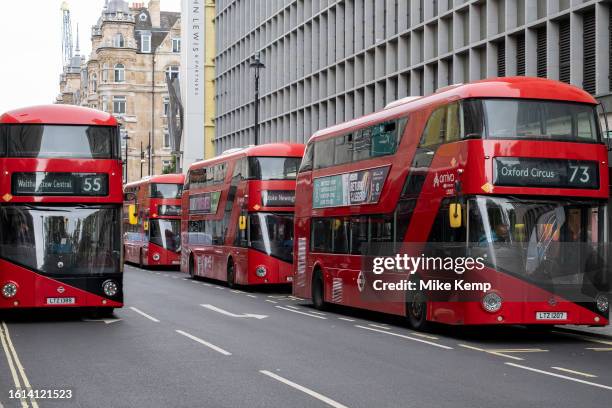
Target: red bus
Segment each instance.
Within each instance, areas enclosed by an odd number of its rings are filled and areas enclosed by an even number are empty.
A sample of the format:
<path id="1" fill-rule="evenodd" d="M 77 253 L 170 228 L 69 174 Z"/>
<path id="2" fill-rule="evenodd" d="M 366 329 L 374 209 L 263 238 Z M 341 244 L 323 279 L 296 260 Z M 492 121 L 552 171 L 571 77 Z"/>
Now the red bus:
<path id="1" fill-rule="evenodd" d="M 608 190 L 607 147 L 602 141 L 594 97 L 575 87 L 547 79 L 516 77 L 491 79 L 446 87 L 428 97 L 412 97 L 392 103 L 381 111 L 317 132 L 309 140 L 297 178 L 293 294 L 311 300 L 317 309 L 333 303 L 404 316 L 418 330 L 433 322 L 456 325 L 503 324 L 547 325 L 556 324 L 607 325 L 610 275 L 607 265 L 607 210 Z M 374 270 L 379 252 L 422 259 L 424 268 L 401 265 L 391 260 L 387 269 Z M 455 268 L 451 274 L 437 262 L 451 258 L 450 270 L 459 257 L 472 257 L 470 272 Z M 493 286 L 445 286 L 463 272 L 460 278 L 470 283 L 489 283 Z"/>
<path id="2" fill-rule="evenodd" d="M 179 266 L 181 249 L 180 232 L 181 198 L 185 176 L 181 174 L 167 174 L 144 178 L 140 181 L 129 183 L 124 186 L 124 245 L 125 261 L 139 264 L 140 267 L 149 266 Z"/>
<path id="3" fill-rule="evenodd" d="M 292 278 L 293 220 L 296 175 L 304 150 L 304 145 L 283 143 L 276 143 L 231 150 L 216 158 L 195 163 L 189 168 L 183 193 L 181 230 L 183 239 L 181 270 L 191 275 L 227 281 L 228 285 L 289 284 Z"/>
<path id="4" fill-rule="evenodd" d="M 0 181 L 0 309 L 27 308 L 75 307 L 93 309 L 102 314 L 109 314 L 123 303 L 123 273 L 121 243 L 122 169 L 118 123 L 110 114 L 91 109 L 64 105 L 51 105 L 26 108 L 10 111 L 0 116 L 0 163 L 2 175 Z"/>

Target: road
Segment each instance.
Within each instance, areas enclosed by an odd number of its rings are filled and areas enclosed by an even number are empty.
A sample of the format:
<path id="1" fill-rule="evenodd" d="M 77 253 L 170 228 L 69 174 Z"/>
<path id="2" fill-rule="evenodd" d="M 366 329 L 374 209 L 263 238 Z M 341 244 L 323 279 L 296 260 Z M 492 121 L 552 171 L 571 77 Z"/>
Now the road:
<path id="1" fill-rule="evenodd" d="M 78 315 L 62 313 L 4 315 L 1 338 L 4 351 L 0 357 L 0 407 L 336 407 L 577 407 L 600 407 L 612 398 L 612 338 L 558 329 L 548 333 L 530 331 L 520 327 L 488 329 L 437 328 L 428 334 L 411 331 L 400 319 L 346 309 L 318 312 L 309 307 L 309 303 L 281 293 L 234 290 L 212 281 L 195 281 L 176 271 L 148 271 L 128 266 L 125 271 L 126 305 L 111 319 L 84 319 Z M 35 399 L 22 402 L 10 398 L 9 391 L 16 389 L 16 381 L 37 390 L 71 390 L 74 396 L 68 400 Z"/>

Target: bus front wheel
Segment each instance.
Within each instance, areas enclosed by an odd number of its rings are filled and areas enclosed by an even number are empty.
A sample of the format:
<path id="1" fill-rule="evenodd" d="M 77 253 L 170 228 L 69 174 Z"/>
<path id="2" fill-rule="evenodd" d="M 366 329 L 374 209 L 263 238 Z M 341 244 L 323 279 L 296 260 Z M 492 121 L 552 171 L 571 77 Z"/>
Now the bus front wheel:
<path id="1" fill-rule="evenodd" d="M 323 277 L 320 269 L 316 269 L 314 273 L 312 284 L 312 302 L 314 307 L 319 310 L 324 310 L 326 307 L 325 297 L 324 284 Z"/>
<path id="2" fill-rule="evenodd" d="M 235 279 L 235 266 L 233 261 L 232 258 L 229 258 L 227 266 L 227 281 L 228 287 L 233 288 L 237 287 L 236 286 Z"/>
<path id="3" fill-rule="evenodd" d="M 427 300 L 425 295 L 421 290 L 411 295 L 411 299 L 408 300 L 406 304 L 406 312 L 410 326 L 416 330 L 422 331 L 428 329 L 427 312 Z"/>

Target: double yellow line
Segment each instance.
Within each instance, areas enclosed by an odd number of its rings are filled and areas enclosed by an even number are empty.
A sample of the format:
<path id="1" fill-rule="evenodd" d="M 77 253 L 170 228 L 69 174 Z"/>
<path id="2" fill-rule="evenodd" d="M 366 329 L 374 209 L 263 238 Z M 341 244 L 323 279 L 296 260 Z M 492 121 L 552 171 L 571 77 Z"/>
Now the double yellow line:
<path id="1" fill-rule="evenodd" d="M 16 392 L 26 392 L 33 389 L 25 373 L 23 366 L 13 345 L 8 328 L 5 322 L 2 322 L 0 326 L 0 341 L 4 350 L 14 383 Z M 24 408 L 39 408 L 38 404 L 34 398 L 30 398 L 28 399 L 20 399 L 21 407 Z"/>

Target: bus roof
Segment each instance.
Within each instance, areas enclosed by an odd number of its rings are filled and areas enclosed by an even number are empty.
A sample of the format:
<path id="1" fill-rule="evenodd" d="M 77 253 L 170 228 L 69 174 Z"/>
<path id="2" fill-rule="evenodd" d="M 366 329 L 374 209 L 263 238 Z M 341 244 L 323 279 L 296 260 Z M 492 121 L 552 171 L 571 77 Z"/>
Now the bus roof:
<path id="1" fill-rule="evenodd" d="M 112 115 L 105 112 L 84 107 L 69 105 L 56 104 L 54 105 L 44 105 L 21 108 L 4 113 L 0 117 L 0 123 L 7 124 L 47 124 L 70 125 L 117 126 L 117 121 Z"/>
<path id="2" fill-rule="evenodd" d="M 232 149 L 228 152 L 207 160 L 200 161 L 193 163 L 190 167 L 190 169 L 204 167 L 217 163 L 226 161 L 233 158 L 246 156 L 249 157 L 255 156 L 280 157 L 297 157 L 301 158 L 303 155 L 305 146 L 303 144 L 291 143 L 271 143 L 254 146 L 250 146 L 240 149 Z"/>
<path id="3" fill-rule="evenodd" d="M 124 185 L 124 188 L 137 186 L 141 184 L 151 183 L 166 184 L 184 184 L 185 175 L 181 173 L 177 174 L 167 174 L 159 175 L 147 176 L 140 180 L 131 182 Z"/>
<path id="4" fill-rule="evenodd" d="M 406 98 L 406 102 L 397 101 L 389 104 L 387 108 L 325 129 L 320 130 L 313 134 L 311 140 L 371 123 L 396 118 L 411 111 L 417 110 L 432 104 L 470 98 L 515 98 L 565 101 L 592 104 L 594 105 L 598 103 L 590 94 L 577 87 L 561 82 L 544 78 L 518 76 L 516 77 L 503 77 L 486 79 L 464 84 L 451 85 L 440 89 L 432 95 L 418 98 Z"/>

